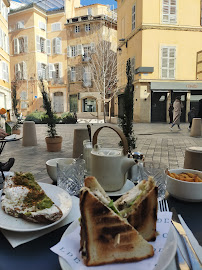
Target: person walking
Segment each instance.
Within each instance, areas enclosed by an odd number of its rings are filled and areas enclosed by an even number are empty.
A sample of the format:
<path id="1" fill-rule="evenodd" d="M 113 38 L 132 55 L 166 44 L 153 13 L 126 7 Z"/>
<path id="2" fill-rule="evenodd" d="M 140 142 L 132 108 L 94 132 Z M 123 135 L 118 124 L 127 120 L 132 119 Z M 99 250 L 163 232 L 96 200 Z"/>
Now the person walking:
<path id="1" fill-rule="evenodd" d="M 181 101 L 181 97 L 177 96 L 179 97 L 176 97 L 173 105 L 174 109 L 173 112 L 174 110 L 173 115 L 173 122 L 170 128 L 171 132 L 173 130 L 172 128 L 176 125 L 178 126 L 178 130 L 181 130 L 180 125 L 180 119 L 182 107 L 183 107 Z"/>
<path id="2" fill-rule="evenodd" d="M 188 119 L 189 125 L 188 129 L 190 132 L 192 125 L 192 121 L 194 117 L 195 119 L 196 115 L 196 111 L 194 107 L 188 112 Z"/>
<path id="3" fill-rule="evenodd" d="M 172 103 L 169 103 L 169 110 L 168 108 L 169 113 L 170 123 L 168 124 L 172 124 L 173 120 L 173 111 L 174 107 L 173 107 Z"/>

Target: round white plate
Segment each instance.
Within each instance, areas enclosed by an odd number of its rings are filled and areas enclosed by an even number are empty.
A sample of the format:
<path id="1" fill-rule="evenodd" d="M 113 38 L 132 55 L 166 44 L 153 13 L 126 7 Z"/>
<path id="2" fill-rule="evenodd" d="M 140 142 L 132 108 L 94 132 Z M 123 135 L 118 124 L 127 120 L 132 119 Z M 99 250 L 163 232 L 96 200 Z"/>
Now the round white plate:
<path id="1" fill-rule="evenodd" d="M 172 225 L 171 226 L 168 235 L 168 237 L 165 245 L 157 265 L 154 269 L 155 270 L 165 270 L 169 265 L 173 259 L 176 253 L 177 245 L 177 240 L 175 231 Z M 62 237 L 61 240 L 67 235 L 74 231 L 80 225 L 78 220 L 76 220 L 67 228 Z M 70 266 L 66 260 L 59 256 L 59 262 L 62 269 L 63 270 L 72 270 L 71 266 Z"/>
<path id="2" fill-rule="evenodd" d="M 0 228 L 12 231 L 23 232 L 37 231 L 45 229 L 50 227 L 60 222 L 68 215 L 71 210 L 72 206 L 72 200 L 70 195 L 64 190 L 56 186 L 48 184 L 38 182 L 42 188 L 45 192 L 51 199 L 61 210 L 63 214 L 63 216 L 57 221 L 53 223 L 49 224 L 41 224 L 29 222 L 21 218 L 16 218 L 5 213 L 2 208 L 1 205 L 1 201 L 0 204 Z M 0 192 L 0 196 L 1 198 L 2 189 Z"/>
<path id="3" fill-rule="evenodd" d="M 106 192 L 108 196 L 120 196 L 124 194 L 134 187 L 134 183 L 131 181 L 127 179 L 126 182 L 122 188 L 123 189 L 121 189 L 117 191 L 111 192 L 113 191 Z"/>

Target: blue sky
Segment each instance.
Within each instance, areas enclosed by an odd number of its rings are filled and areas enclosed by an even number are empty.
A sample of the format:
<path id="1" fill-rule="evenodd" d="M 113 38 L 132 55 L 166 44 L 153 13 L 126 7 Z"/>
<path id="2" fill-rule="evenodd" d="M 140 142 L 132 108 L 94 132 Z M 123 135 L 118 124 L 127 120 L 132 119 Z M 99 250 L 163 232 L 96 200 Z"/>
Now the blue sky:
<path id="1" fill-rule="evenodd" d="M 87 5 L 95 3 L 98 3 L 108 5 L 108 4 L 110 5 L 114 5 L 114 8 L 118 7 L 117 6 L 117 2 L 113 0 L 81 0 L 81 4 L 83 5 Z"/>

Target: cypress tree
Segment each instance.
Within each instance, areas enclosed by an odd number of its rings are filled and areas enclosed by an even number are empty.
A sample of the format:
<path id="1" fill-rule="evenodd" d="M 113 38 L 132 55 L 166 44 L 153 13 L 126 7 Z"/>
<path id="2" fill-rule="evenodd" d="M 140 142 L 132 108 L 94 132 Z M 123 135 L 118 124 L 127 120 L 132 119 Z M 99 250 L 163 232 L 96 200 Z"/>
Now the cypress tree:
<path id="1" fill-rule="evenodd" d="M 136 138 L 134 134 L 133 127 L 133 89 L 132 78 L 131 65 L 130 58 L 129 58 L 126 65 L 127 84 L 125 88 L 124 95 L 123 113 L 123 117 L 120 121 L 120 125 L 127 140 L 128 141 L 129 153 L 136 147 Z"/>

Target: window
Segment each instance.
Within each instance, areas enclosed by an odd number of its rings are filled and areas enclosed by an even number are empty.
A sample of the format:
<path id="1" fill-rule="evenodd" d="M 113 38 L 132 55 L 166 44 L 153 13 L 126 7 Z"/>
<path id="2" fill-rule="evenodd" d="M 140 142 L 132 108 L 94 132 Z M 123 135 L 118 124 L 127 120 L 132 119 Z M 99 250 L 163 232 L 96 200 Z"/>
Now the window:
<path id="1" fill-rule="evenodd" d="M 71 57 L 73 57 L 77 56 L 77 46 L 71 46 Z"/>
<path id="2" fill-rule="evenodd" d="M 71 67 L 71 81 L 74 82 L 76 81 L 76 72 L 75 67 Z"/>
<path id="3" fill-rule="evenodd" d="M 87 15 L 92 15 L 92 8 L 88 8 Z"/>
<path id="4" fill-rule="evenodd" d="M 166 46 L 161 48 L 161 78 L 164 79 L 175 79 L 175 75 L 176 55 L 176 47 Z"/>
<path id="5" fill-rule="evenodd" d="M 62 63 L 56 63 L 55 65 L 54 63 L 54 68 L 55 70 L 54 75 L 54 79 L 57 79 L 62 78 Z"/>
<path id="6" fill-rule="evenodd" d="M 91 77 L 90 67 L 86 66 L 85 65 L 83 72 L 83 83 L 84 87 L 90 87 L 92 86 Z"/>
<path id="7" fill-rule="evenodd" d="M 9 37 L 5 34 L 1 28 L 0 29 L 0 48 L 4 49 L 3 50 L 9 54 Z"/>
<path id="8" fill-rule="evenodd" d="M 90 31 L 90 24 L 85 24 L 85 31 L 88 32 Z"/>
<path id="9" fill-rule="evenodd" d="M 53 54 L 61 54 L 62 52 L 62 42 L 61 38 L 57 38 L 59 37 L 53 39 Z"/>
<path id="10" fill-rule="evenodd" d="M 9 82 L 9 73 L 8 64 L 6 62 L 2 61 L 0 61 L 0 79 L 5 80 L 3 81 Z"/>
<path id="11" fill-rule="evenodd" d="M 89 61 L 91 58 L 91 45 L 83 45 L 83 61 Z"/>
<path id="12" fill-rule="evenodd" d="M 132 30 L 136 29 L 135 28 L 135 24 L 136 14 L 136 8 L 135 4 L 132 8 Z"/>
<path id="13" fill-rule="evenodd" d="M 26 91 L 22 91 L 20 94 L 21 101 L 22 100 L 27 100 L 27 92 Z"/>
<path id="14" fill-rule="evenodd" d="M 17 80 L 20 80 L 27 79 L 26 63 L 23 61 L 23 62 L 16 64 L 15 65 L 15 75 Z"/>
<path id="15" fill-rule="evenodd" d="M 75 26 L 75 33 L 79 33 L 80 31 L 80 26 Z"/>
<path id="16" fill-rule="evenodd" d="M 21 109 L 27 109 L 28 105 L 27 107 L 27 102 L 23 101 L 21 103 Z"/>
<path id="17" fill-rule="evenodd" d="M 24 27 L 24 21 L 18 21 L 17 24 L 17 29 L 23 29 Z"/>
<path id="18" fill-rule="evenodd" d="M 51 24 L 51 31 L 60 31 L 61 29 L 61 23 L 55 23 Z"/>
<path id="19" fill-rule="evenodd" d="M 15 55 L 17 50 L 18 52 L 19 53 L 23 53 L 27 52 L 28 45 L 27 42 L 27 37 L 19 37 L 21 38 L 15 39 L 14 40 L 14 53 Z M 17 49 L 16 46 L 19 46 Z M 17 42 L 16 40 L 17 40 L 19 41 Z"/>
<path id="20" fill-rule="evenodd" d="M 38 36 L 36 36 L 37 51 L 37 52 L 46 53 L 46 42 L 45 38 Z"/>
<path id="21" fill-rule="evenodd" d="M 176 1 L 178 0 L 161 0 L 163 1 L 162 6 L 162 23 L 171 24 L 175 24 L 177 21 L 176 14 L 177 8 Z"/>
<path id="22" fill-rule="evenodd" d="M 43 22 L 39 21 L 39 28 L 45 31 L 46 29 L 46 24 Z"/>

